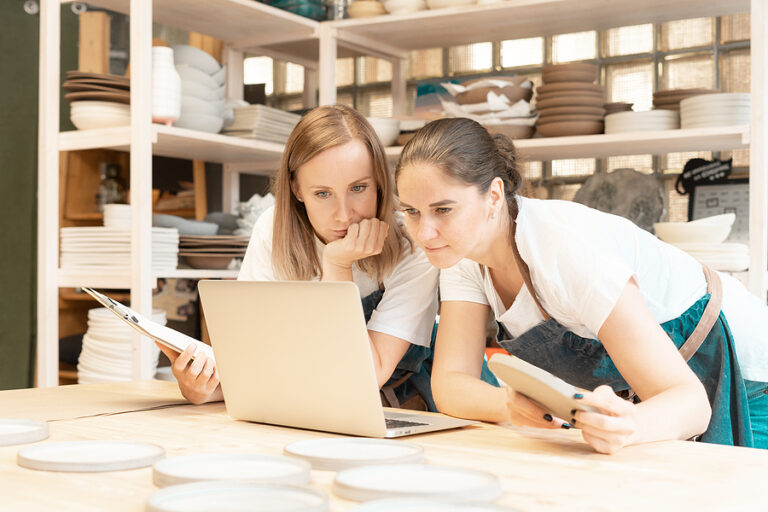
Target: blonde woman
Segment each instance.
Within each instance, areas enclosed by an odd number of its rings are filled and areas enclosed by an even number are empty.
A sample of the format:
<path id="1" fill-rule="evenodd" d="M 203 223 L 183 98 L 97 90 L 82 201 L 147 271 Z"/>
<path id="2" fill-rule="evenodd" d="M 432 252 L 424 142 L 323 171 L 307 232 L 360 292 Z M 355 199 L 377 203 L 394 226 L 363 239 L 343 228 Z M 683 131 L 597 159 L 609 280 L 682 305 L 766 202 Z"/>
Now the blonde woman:
<path id="1" fill-rule="evenodd" d="M 359 113 L 344 105 L 315 108 L 302 118 L 290 136 L 273 186 L 276 204 L 259 218 L 252 234 L 239 276 L 239 280 L 298 280 L 353 281 L 359 289 L 366 315 L 369 336 L 379 387 L 390 381 L 398 402 L 412 401 L 418 394 L 430 410 L 435 410 L 431 395 L 429 375 L 432 335 L 437 309 L 438 270 L 431 265 L 421 250 L 410 241 L 396 218 L 393 185 L 383 148 L 371 126 Z M 212 361 L 201 358 L 192 361 L 189 353 L 177 354 L 160 346 L 172 362 L 172 370 L 185 397 L 193 403 L 223 400 L 217 371 Z"/>

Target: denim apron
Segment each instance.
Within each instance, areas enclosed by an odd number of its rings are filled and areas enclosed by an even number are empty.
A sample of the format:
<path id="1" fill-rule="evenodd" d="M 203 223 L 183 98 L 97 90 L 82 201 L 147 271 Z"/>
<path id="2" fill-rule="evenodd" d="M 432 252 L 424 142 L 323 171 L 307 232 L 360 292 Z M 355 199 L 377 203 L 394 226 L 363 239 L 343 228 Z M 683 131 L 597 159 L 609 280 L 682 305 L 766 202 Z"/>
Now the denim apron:
<path id="1" fill-rule="evenodd" d="M 746 390 L 734 349 L 733 337 L 725 317 L 720 310 L 721 290 L 719 276 L 705 267 L 708 292 L 680 316 L 661 325 L 703 384 L 710 402 L 712 414 L 708 428 L 697 440 L 719 444 L 752 447 L 753 441 Z M 580 337 L 549 316 L 541 306 L 532 285 L 528 268 L 513 242 L 513 251 L 525 283 L 546 320 L 517 337 L 499 342 L 502 347 L 512 354 L 561 378 L 576 386 L 590 390 L 600 385 L 608 385 L 616 392 L 629 392 L 630 399 L 634 395 L 599 340 Z M 501 324 L 499 338 L 511 338 Z M 695 334 L 698 345 L 690 343 Z"/>
<path id="2" fill-rule="evenodd" d="M 403 357 L 396 367 L 392 375 L 382 388 L 382 392 L 387 396 L 388 405 L 398 407 L 418 394 L 431 412 L 437 412 L 431 389 L 431 375 L 435 342 L 437 330 L 437 322 L 432 329 L 429 347 L 411 344 Z M 370 320 L 372 314 L 383 297 L 384 290 L 380 289 L 361 299 L 366 323 Z M 495 376 L 491 372 L 484 360 L 481 378 L 486 382 L 498 387 Z"/>

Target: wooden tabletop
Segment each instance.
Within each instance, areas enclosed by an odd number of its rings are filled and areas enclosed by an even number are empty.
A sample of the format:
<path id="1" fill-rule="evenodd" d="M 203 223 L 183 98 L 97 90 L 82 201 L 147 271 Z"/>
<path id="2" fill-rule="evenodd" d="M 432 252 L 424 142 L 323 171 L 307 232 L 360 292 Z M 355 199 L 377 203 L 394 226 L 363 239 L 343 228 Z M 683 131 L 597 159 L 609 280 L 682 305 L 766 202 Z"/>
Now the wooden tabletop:
<path id="1" fill-rule="evenodd" d="M 768 451 L 675 441 L 631 446 L 612 456 L 596 454 L 581 439 L 579 432 L 508 428 L 496 425 L 483 424 L 466 428 L 403 438 L 424 448 L 427 463 L 473 468 L 493 472 L 501 478 L 504 494 L 497 503 L 522 511 L 598 511 L 767 510 L 766 479 L 768 472 Z M 334 436 L 330 434 L 232 420 L 226 413 L 223 402 L 198 406 L 185 404 L 174 383 L 155 381 L 82 385 L 0 392 L 0 416 L 50 421 L 50 438 L 43 442 L 92 439 L 146 441 L 164 446 L 168 457 L 201 452 L 246 452 L 279 455 L 286 444 L 299 440 Z M 143 511 L 150 495 L 158 489 L 152 484 L 152 468 L 102 473 L 61 473 L 29 470 L 17 466 L 16 455 L 21 446 L 0 447 L 0 510 L 50 511 Z M 332 512 L 352 509 L 356 503 L 336 498 L 330 490 L 335 472 L 312 470 L 312 486 L 329 494 Z"/>

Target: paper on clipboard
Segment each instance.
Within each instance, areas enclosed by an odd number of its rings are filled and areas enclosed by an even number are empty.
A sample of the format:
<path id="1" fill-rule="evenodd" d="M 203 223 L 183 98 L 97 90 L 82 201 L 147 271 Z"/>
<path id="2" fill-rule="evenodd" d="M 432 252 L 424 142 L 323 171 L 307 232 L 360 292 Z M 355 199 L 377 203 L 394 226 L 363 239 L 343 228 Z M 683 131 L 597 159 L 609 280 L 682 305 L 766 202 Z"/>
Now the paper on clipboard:
<path id="1" fill-rule="evenodd" d="M 177 331 L 158 324 L 144 317 L 130 308 L 90 288 L 81 288 L 133 329 L 145 336 L 170 348 L 177 352 L 182 353 L 191 343 L 197 347 L 192 358 L 202 354 L 214 361 L 213 350 L 209 345 Z"/>

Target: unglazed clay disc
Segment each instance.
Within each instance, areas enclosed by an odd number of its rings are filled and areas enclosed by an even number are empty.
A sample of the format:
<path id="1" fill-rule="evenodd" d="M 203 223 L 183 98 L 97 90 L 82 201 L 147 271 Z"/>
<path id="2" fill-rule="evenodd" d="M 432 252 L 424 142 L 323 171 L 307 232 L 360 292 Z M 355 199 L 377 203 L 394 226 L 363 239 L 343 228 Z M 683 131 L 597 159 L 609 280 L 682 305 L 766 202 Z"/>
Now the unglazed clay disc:
<path id="1" fill-rule="evenodd" d="M 165 456 L 165 450 L 160 446 L 154 444 L 128 441 L 69 441 L 67 442 L 46 443 L 24 448 L 18 452 L 17 461 L 20 466 L 30 469 L 50 471 L 75 472 L 96 472 L 125 470 L 149 466 Z"/>

